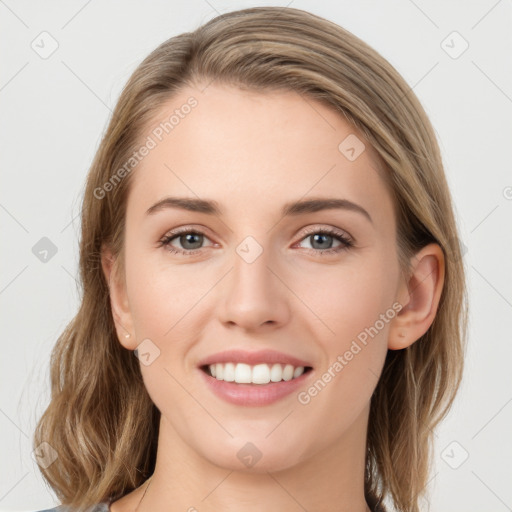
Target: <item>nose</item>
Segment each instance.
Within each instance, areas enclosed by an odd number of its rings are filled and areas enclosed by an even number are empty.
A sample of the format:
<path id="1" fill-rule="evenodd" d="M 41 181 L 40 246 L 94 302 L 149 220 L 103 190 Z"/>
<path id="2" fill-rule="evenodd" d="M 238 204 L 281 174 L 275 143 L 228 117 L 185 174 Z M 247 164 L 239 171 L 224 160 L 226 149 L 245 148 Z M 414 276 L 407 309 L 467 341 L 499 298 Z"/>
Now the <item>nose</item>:
<path id="1" fill-rule="evenodd" d="M 275 328 L 282 327 L 290 318 L 289 300 L 292 294 L 285 284 L 286 279 L 279 275 L 279 267 L 275 261 L 271 261 L 270 251 L 264 250 L 256 259 L 246 258 L 243 252 L 234 251 L 233 260 L 233 268 L 226 278 L 224 286 L 221 292 L 220 317 L 222 323 L 229 327 L 235 325 L 247 331 L 251 331 L 263 328 Z"/>

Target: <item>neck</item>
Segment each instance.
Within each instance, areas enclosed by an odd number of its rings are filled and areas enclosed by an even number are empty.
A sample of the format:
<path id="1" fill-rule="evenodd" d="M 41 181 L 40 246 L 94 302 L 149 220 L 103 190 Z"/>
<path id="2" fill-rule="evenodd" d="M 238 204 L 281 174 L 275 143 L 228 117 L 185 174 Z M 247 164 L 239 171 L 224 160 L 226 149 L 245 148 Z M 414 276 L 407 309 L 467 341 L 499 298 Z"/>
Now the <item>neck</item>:
<path id="1" fill-rule="evenodd" d="M 180 437 L 168 420 L 162 415 L 160 423 L 157 459 L 152 481 L 136 512 L 171 512 L 177 510 L 192 512 L 236 511 L 253 512 L 259 511 L 274 512 L 285 510 L 321 510 L 327 512 L 365 512 L 369 510 L 364 498 L 364 481 L 366 438 L 368 411 L 366 408 L 360 416 L 336 442 L 315 453 L 300 463 L 283 469 L 283 463 L 277 471 L 258 463 L 249 469 L 240 470 L 240 467 L 222 467 L 202 456 Z"/>

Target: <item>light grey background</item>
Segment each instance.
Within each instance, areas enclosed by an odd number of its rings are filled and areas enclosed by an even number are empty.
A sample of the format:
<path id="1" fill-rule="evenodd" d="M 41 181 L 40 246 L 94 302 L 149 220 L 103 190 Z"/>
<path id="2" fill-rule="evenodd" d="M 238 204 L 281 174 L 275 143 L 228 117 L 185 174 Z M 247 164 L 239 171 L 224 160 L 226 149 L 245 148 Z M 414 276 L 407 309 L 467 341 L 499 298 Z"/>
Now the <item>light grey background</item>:
<path id="1" fill-rule="evenodd" d="M 343 26 L 373 46 L 398 69 L 421 100 L 438 134 L 463 241 L 468 250 L 463 258 L 468 272 L 471 304 L 470 338 L 464 386 L 450 415 L 437 431 L 434 466 L 430 483 L 431 510 L 439 512 L 497 512 L 512 510 L 511 464 L 512 460 L 512 389 L 511 354 L 512 281 L 511 264 L 512 177 L 510 151 L 512 144 L 512 4 L 505 1 L 325 1 L 293 1 L 289 4 L 242 1 L 198 0 L 114 2 L 110 0 L 53 1 L 39 2 L 0 0 L 0 102 L 1 158 L 0 219 L 2 234 L 0 277 L 0 303 L 2 340 L 0 414 L 0 510 L 41 510 L 58 502 L 45 484 L 31 455 L 31 439 L 36 421 L 47 405 L 49 356 L 53 343 L 77 310 L 78 298 L 76 284 L 79 208 L 85 176 L 122 86 L 140 61 L 161 42 L 181 32 L 192 30 L 218 13 L 256 5 L 288 5 L 314 12 Z M 43 263 L 31 250 L 42 237 L 50 238 L 58 252 Z M 59 46 L 46 60 L 38 54 L 51 48 L 51 37 Z M 457 57 L 466 40 L 470 47 Z"/>

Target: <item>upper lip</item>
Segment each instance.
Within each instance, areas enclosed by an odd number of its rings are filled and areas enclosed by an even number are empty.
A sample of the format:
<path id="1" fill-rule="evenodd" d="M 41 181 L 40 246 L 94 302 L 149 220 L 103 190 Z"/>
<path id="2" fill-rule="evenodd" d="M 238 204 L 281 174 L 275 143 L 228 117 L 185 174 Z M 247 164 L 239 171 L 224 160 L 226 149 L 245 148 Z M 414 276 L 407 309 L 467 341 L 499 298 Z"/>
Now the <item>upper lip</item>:
<path id="1" fill-rule="evenodd" d="M 206 366 L 217 363 L 225 363 L 230 362 L 239 363 L 243 363 L 251 365 L 262 364 L 273 364 L 277 363 L 293 365 L 295 367 L 303 366 L 304 367 L 312 366 L 306 361 L 290 355 L 273 350 L 248 351 L 244 350 L 231 349 L 210 355 L 199 362 L 197 366 Z"/>

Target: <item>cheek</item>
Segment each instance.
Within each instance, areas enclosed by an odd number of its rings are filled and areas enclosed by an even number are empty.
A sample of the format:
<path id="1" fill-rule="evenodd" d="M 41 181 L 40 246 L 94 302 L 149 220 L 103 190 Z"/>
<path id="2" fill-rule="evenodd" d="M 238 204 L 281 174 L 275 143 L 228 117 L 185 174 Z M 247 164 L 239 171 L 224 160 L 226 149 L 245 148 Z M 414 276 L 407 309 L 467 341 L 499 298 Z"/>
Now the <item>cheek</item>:
<path id="1" fill-rule="evenodd" d="M 316 330 L 318 342 L 322 344 L 326 359 L 321 363 L 319 388 L 328 381 L 331 392 L 342 398 L 345 403 L 363 403 L 371 396 L 381 371 L 387 351 L 387 341 L 390 323 L 397 314 L 392 306 L 395 301 L 395 293 L 398 276 L 398 264 L 384 258 L 368 257 L 358 265 L 337 268 L 326 280 L 323 287 L 308 285 L 310 292 L 307 300 L 323 324 Z"/>
<path id="2" fill-rule="evenodd" d="M 304 272 L 300 278 L 295 278 L 294 282 L 299 286 L 297 295 L 302 298 L 312 312 L 321 322 L 324 326 L 324 339 L 332 339 L 334 348 L 344 340 L 348 341 L 379 320 L 381 314 L 388 312 L 388 316 L 393 313 L 392 306 L 395 299 L 395 293 L 398 275 L 398 267 L 394 262 L 370 254 L 367 258 L 354 258 L 353 263 L 348 261 L 332 266 L 328 272 L 316 273 Z M 380 330 L 387 331 L 387 325 L 383 329 L 379 321 Z"/>
<path id="3" fill-rule="evenodd" d="M 175 336 L 176 329 L 187 323 L 185 318 L 199 301 L 206 291 L 206 286 L 197 280 L 197 275 L 184 265 L 166 266 L 161 257 L 155 257 L 142 254 L 138 258 L 136 253 L 132 253 L 131 257 L 127 257 L 127 285 L 130 307 L 136 331 L 139 336 L 160 339 L 166 337 Z"/>
<path id="4" fill-rule="evenodd" d="M 135 250 L 126 258 L 126 272 L 128 293 L 137 342 L 144 343 L 150 355 L 149 365 L 141 361 L 141 371 L 145 386 L 152 400 L 161 411 L 166 411 L 170 404 L 180 409 L 182 418 L 187 419 L 187 412 L 190 405 L 190 398 L 181 385 L 185 378 L 181 364 L 191 342 L 195 338 L 194 325 L 194 307 L 206 291 L 200 283 L 196 286 L 193 273 L 184 271 L 184 266 L 171 267 L 162 265 L 161 261 L 154 257 L 155 253 L 150 254 Z M 186 388 L 192 390 L 191 385 Z"/>

